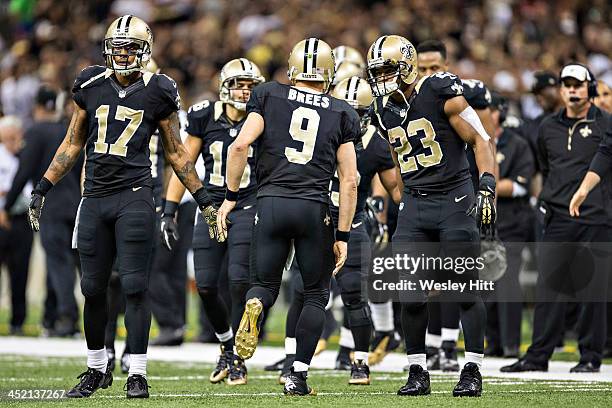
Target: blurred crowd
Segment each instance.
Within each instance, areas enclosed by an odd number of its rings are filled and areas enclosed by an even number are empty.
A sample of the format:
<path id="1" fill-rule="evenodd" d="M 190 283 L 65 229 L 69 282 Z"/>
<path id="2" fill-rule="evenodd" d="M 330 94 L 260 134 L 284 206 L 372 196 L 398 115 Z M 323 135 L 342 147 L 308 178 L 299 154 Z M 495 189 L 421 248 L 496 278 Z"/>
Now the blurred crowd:
<path id="1" fill-rule="evenodd" d="M 612 63 L 609 56 L 612 45 L 612 7 L 607 0 L 569 0 L 553 1 L 531 0 L 467 0 L 452 2 L 437 0 L 395 0 L 379 1 L 357 0 L 274 0 L 260 1 L 238 0 L 114 0 L 10 0 L 0 4 L 0 104 L 5 114 L 17 114 L 28 122 L 34 96 L 40 82 L 68 91 L 76 73 L 89 64 L 102 64 L 101 41 L 110 22 L 119 15 L 133 14 L 142 18 L 150 24 L 154 34 L 153 56 L 162 70 L 177 81 L 186 105 L 204 98 L 214 99 L 217 91 L 217 72 L 231 58 L 246 56 L 263 68 L 266 77 L 286 82 L 286 59 L 292 45 L 306 36 L 317 36 L 332 45 L 350 45 L 365 53 L 369 45 L 380 35 L 392 33 L 403 35 L 415 44 L 427 39 L 440 39 L 447 45 L 452 70 L 461 77 L 482 79 L 490 88 L 500 91 L 512 100 L 514 113 L 531 119 L 542 112 L 529 92 L 533 83 L 533 72 L 540 69 L 557 72 L 561 65 L 570 60 L 586 62 L 598 79 L 612 84 Z"/>

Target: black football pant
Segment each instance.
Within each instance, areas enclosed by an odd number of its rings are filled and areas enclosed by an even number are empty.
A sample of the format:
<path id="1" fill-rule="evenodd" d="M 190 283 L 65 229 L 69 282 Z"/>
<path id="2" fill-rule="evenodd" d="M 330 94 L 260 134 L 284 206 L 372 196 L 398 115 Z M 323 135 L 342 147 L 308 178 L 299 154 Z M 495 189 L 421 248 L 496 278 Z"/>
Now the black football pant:
<path id="1" fill-rule="evenodd" d="M 197 289 L 204 306 L 204 310 L 214 329 L 216 334 L 226 333 L 231 327 L 236 332 L 241 319 L 246 301 L 246 293 L 249 287 L 249 255 L 253 226 L 256 210 L 253 205 L 246 208 L 236 209 L 229 214 L 228 236 L 226 241 L 222 243 L 210 238 L 208 226 L 202 217 L 198 216 L 193 236 L 194 266 Z M 220 281 L 222 273 L 227 273 L 231 300 L 231 320 L 225 303 L 221 298 L 219 290 Z M 223 261 L 227 258 L 227 262 Z"/>
<path id="2" fill-rule="evenodd" d="M 155 205 L 150 187 L 142 187 L 136 189 L 130 188 L 105 197 L 84 197 L 79 209 L 77 229 L 77 247 L 80 256 L 82 273 L 81 290 L 85 298 L 84 313 L 84 326 L 88 349 L 95 350 L 105 347 L 105 331 L 108 318 L 107 305 L 107 292 L 112 268 L 115 257 L 122 289 L 126 297 L 125 323 L 127 330 L 127 346 L 132 354 L 146 354 L 151 318 L 148 290 L 149 273 L 155 230 Z"/>
<path id="3" fill-rule="evenodd" d="M 10 326 L 17 328 L 21 328 L 26 318 L 27 301 L 26 298 L 26 291 L 28 276 L 30 256 L 32 245 L 33 235 L 26 214 L 10 216 L 11 226 L 10 230 L 0 229 L 0 266 L 6 265 L 9 275 L 11 299 L 11 313 Z"/>
<path id="4" fill-rule="evenodd" d="M 56 319 L 64 319 L 76 325 L 79 317 L 77 304 L 74 294 L 74 288 L 76 276 L 76 262 L 77 260 L 71 247 L 71 239 L 74 226 L 74 220 L 56 220 L 50 215 L 43 220 L 40 224 L 40 236 L 42 245 L 45 251 L 47 274 L 47 279 L 50 287 L 47 289 L 53 292 L 55 301 L 56 315 Z"/>
<path id="5" fill-rule="evenodd" d="M 427 256 L 440 256 L 453 258 L 466 257 L 476 258 L 480 252 L 478 231 L 476 221 L 466 214 L 475 199 L 472 185 L 469 180 L 464 184 L 444 193 L 424 193 L 412 190 L 405 191 L 399 209 L 397 228 L 393 237 L 393 251 L 418 257 L 423 254 Z M 471 290 L 465 292 L 440 295 L 439 302 L 454 302 L 459 304 L 466 351 L 480 354 L 484 353 L 484 333 L 486 321 L 486 311 L 479 293 Z M 405 338 L 407 354 L 425 354 L 425 335 L 428 323 L 428 312 L 427 293 L 420 291 L 406 291 L 399 294 L 402 303 L 401 316 L 401 323 Z M 467 282 L 479 278 L 470 270 L 460 274 L 450 271 L 443 273 L 439 271 L 417 271 L 415 275 L 404 277 L 417 283 L 419 279 L 433 279 L 437 277 L 442 281 L 448 279 L 461 282 Z M 440 243 L 438 249 L 430 243 Z"/>
<path id="6" fill-rule="evenodd" d="M 611 267 L 609 250 L 602 250 L 610 240 L 609 226 L 601 225 L 590 225 L 564 219 L 554 214 L 544 226 L 543 240 L 538 249 L 538 266 L 539 272 L 536 288 L 536 305 L 535 305 L 532 343 L 527 352 L 525 358 L 546 365 L 551 356 L 564 328 L 565 314 L 568 302 L 579 301 L 580 310 L 577 325 L 580 361 L 586 363 L 590 362 L 598 368 L 601 362 L 606 333 L 606 300 L 609 272 Z"/>
<path id="7" fill-rule="evenodd" d="M 179 206 L 177 214 L 177 223 L 179 238 L 174 245 L 172 251 L 168 251 L 161 243 L 159 239 L 156 249 L 151 272 L 150 291 L 152 313 L 160 328 L 175 329 L 184 328 L 186 321 L 187 277 L 187 254 L 192 245 L 192 241 L 197 204 L 191 200 Z M 155 236 L 159 238 L 159 232 Z"/>
<path id="8" fill-rule="evenodd" d="M 279 293 L 283 270 L 289 254 L 292 240 L 295 247 L 295 253 L 304 286 L 304 298 L 302 311 L 296 325 L 296 336 L 297 342 L 296 361 L 310 364 L 317 342 L 321 335 L 325 320 L 325 307 L 328 301 L 331 275 L 335 264 L 333 251 L 334 229 L 329 211 L 328 204 L 304 199 L 279 197 L 264 197 L 258 199 L 250 256 L 250 270 L 252 287 L 248 292 L 246 298 L 260 298 L 265 308 L 272 307 Z"/>

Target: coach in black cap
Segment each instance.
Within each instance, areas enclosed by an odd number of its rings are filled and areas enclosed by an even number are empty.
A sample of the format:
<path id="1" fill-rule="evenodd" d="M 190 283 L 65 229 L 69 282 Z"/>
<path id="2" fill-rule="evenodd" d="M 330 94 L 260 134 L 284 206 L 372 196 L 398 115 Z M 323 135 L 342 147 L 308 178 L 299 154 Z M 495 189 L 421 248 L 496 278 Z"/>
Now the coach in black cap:
<path id="1" fill-rule="evenodd" d="M 581 355 L 579 364 L 572 368 L 570 372 L 599 372 L 605 338 L 605 303 L 608 273 L 611 265 L 607 251 L 596 251 L 592 249 L 600 243 L 609 241 L 610 229 L 612 222 L 612 206 L 610 202 L 610 183 L 595 187 L 583 204 L 579 219 L 570 216 L 570 201 L 590 167 L 594 156 L 611 122 L 610 116 L 595 106 L 592 101 L 596 94 L 596 82 L 591 72 L 584 65 L 574 63 L 564 66 L 559 76 L 561 84 L 560 92 L 564 107 L 556 113 L 546 117 L 539 128 L 538 141 L 539 160 L 543 178 L 543 184 L 538 211 L 543 227 L 542 241 L 538 253 L 538 265 L 539 273 L 536 291 L 536 302 L 532 343 L 526 354 L 516 363 L 502 368 L 502 372 L 545 371 L 562 328 L 567 301 L 579 301 L 580 313 L 578 324 L 579 347 Z"/>
<path id="2" fill-rule="evenodd" d="M 66 177 L 49 193 L 45 202 L 45 211 L 40 223 L 41 241 L 46 253 L 47 282 L 56 303 L 56 308 L 46 303 L 44 327 L 52 334 L 67 336 L 77 333 L 78 311 L 74 295 L 74 288 L 76 273 L 76 258 L 71 247 L 71 238 L 76 213 L 80 198 L 80 174 L 82 167 L 82 157 Z M 63 106 L 61 94 L 46 86 L 42 86 L 37 93 L 34 110 L 34 122 L 24 135 L 25 145 L 20 155 L 19 169 L 14 179 L 11 189 L 7 194 L 5 208 L 10 208 L 29 179 L 35 183 L 40 179 L 51 162 L 58 147 L 63 141 L 67 126 L 59 117 Z M 49 307 L 56 309 L 57 317 L 50 313 Z"/>

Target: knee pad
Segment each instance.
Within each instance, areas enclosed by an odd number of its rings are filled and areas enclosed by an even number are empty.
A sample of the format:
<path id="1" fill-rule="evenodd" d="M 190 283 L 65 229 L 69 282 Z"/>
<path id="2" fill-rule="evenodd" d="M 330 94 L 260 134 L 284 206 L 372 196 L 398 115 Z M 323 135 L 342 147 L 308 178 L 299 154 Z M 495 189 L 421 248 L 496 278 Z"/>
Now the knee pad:
<path id="1" fill-rule="evenodd" d="M 87 298 L 90 297 L 94 297 L 100 295 L 106 296 L 107 288 L 107 282 L 102 282 L 101 280 L 83 277 L 80 283 L 82 295 Z"/>
<path id="2" fill-rule="evenodd" d="M 308 289 L 304 290 L 304 306 L 309 305 L 314 306 L 324 311 L 329 300 L 330 292 L 329 288 L 317 288 L 315 289 Z"/>
<path id="3" fill-rule="evenodd" d="M 129 274 L 124 274 L 120 276 L 121 285 L 123 290 L 124 294 L 128 295 L 135 294 L 148 290 L 148 281 L 146 273 L 131 273 Z"/>
<path id="4" fill-rule="evenodd" d="M 370 310 L 366 302 L 359 299 L 350 303 L 345 303 L 348 319 L 349 328 L 350 327 L 370 326 L 372 323 Z"/>

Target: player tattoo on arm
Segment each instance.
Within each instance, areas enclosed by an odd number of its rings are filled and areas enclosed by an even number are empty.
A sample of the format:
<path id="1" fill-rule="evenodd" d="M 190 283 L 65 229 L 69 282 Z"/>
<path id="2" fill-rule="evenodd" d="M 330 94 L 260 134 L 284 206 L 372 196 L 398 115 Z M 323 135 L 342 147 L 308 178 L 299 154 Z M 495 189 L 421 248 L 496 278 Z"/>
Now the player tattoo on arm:
<path id="1" fill-rule="evenodd" d="M 174 112 L 166 118 L 159 121 L 158 126 L 161 135 L 164 151 L 167 159 L 170 163 L 175 173 L 179 179 L 191 193 L 202 187 L 202 184 L 195 169 L 194 163 L 191 159 L 189 153 L 183 144 L 180 137 L 180 126 L 177 112 Z"/>
<path id="2" fill-rule="evenodd" d="M 75 110 L 72 116 L 70 124 L 64 140 L 58 148 L 52 161 L 44 176 L 52 183 L 55 184 L 60 181 L 62 177 L 68 173 L 78 159 L 87 138 L 87 112 L 75 104 Z"/>

